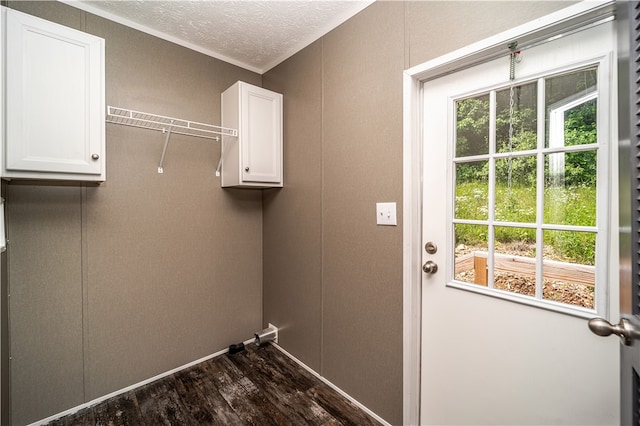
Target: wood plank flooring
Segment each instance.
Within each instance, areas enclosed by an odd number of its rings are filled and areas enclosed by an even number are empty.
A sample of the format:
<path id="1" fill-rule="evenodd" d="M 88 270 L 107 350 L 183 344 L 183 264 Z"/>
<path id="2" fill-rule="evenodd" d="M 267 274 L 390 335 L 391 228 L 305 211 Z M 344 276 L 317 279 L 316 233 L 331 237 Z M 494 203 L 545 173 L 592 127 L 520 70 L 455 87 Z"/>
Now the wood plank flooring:
<path id="1" fill-rule="evenodd" d="M 259 425 L 380 425 L 377 421 L 294 362 L 280 351 L 269 344 L 259 347 L 251 344 L 242 352 L 232 355 L 225 354 L 141 387 L 49 423 L 53 426 L 86 425 Z"/>

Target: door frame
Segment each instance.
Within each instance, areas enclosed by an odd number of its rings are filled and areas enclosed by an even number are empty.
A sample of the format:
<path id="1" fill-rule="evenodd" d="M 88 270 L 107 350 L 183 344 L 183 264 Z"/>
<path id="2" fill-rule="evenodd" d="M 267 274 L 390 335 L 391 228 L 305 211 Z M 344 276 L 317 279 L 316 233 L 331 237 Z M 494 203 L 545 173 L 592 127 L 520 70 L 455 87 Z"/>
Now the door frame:
<path id="1" fill-rule="evenodd" d="M 637 298 L 638 284 L 633 278 L 638 273 L 639 257 L 636 249 L 637 243 L 638 221 L 633 212 L 638 208 L 638 201 L 634 199 L 638 192 L 637 185 L 638 178 L 634 165 L 638 153 L 637 140 L 636 105 L 638 84 L 637 79 L 637 57 L 635 53 L 637 29 L 637 3 L 618 0 L 617 17 L 618 29 L 618 90 L 619 172 L 619 188 L 620 220 L 619 239 L 620 265 L 619 269 L 620 291 L 620 319 L 625 318 L 638 327 L 638 315 L 635 311 L 632 301 Z M 640 371 L 640 347 L 636 344 L 629 346 L 620 344 L 621 391 L 621 424 L 634 424 L 637 415 L 633 376 L 629 370 Z"/>
<path id="2" fill-rule="evenodd" d="M 615 4 L 613 0 L 601 1 L 584 1 L 475 43 L 406 70 L 403 76 L 403 423 L 417 425 L 420 421 L 421 298 L 422 274 L 421 266 L 422 256 L 422 121 L 423 82 L 503 56 L 509 56 L 508 45 L 515 40 L 521 49 L 547 41 L 553 37 L 573 32 L 614 17 Z"/>

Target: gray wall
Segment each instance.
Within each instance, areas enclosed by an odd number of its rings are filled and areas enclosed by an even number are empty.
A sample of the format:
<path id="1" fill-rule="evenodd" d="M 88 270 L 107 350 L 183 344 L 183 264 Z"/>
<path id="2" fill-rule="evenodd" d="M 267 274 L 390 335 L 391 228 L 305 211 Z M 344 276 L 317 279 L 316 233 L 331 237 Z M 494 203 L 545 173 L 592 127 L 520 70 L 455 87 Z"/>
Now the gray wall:
<path id="1" fill-rule="evenodd" d="M 9 1 L 8 6 L 106 38 L 107 104 L 219 124 L 219 93 L 239 79 L 280 91 L 285 94 L 285 188 L 278 190 L 221 190 L 213 172 L 220 153 L 216 142 L 173 136 L 162 176 L 155 173 L 164 141 L 161 133 L 107 124 L 107 182 L 98 187 L 8 184 L 6 194 L 10 249 L 8 259 L 11 318 L 11 411 L 14 424 L 22 424 L 51 415 L 209 354 L 247 337 L 269 321 L 281 327 L 281 343 L 285 348 L 394 425 L 402 422 L 402 222 L 396 227 L 375 227 L 374 210 L 377 201 L 396 201 L 402 218 L 402 70 L 568 5 L 561 2 L 378 2 L 262 77 L 58 3 Z"/>
<path id="2" fill-rule="evenodd" d="M 165 137 L 159 132 L 107 124 L 107 181 L 99 186 L 53 186 L 10 183 L 7 188 L 7 216 L 10 244 L 8 260 L 10 294 L 11 372 L 11 412 L 14 425 L 41 419 L 200 358 L 251 337 L 262 325 L 262 193 L 256 190 L 222 190 L 214 172 L 220 155 L 218 142 L 175 135 L 171 138 L 163 174 L 156 173 Z M 239 79 L 261 85 L 261 76 L 58 3 L 10 1 L 8 6 L 106 38 L 106 104 L 219 125 L 221 92 Z"/>
<path id="3" fill-rule="evenodd" d="M 402 73 L 405 69 L 567 6 L 570 2 L 505 2 L 414 1 L 408 2 L 378 2 L 263 76 L 263 86 L 285 94 L 285 189 L 265 191 L 263 208 L 264 228 L 264 320 L 281 326 L 280 343 L 286 349 L 392 424 L 402 423 Z M 398 227 L 377 227 L 375 223 L 375 202 L 398 202 Z"/>

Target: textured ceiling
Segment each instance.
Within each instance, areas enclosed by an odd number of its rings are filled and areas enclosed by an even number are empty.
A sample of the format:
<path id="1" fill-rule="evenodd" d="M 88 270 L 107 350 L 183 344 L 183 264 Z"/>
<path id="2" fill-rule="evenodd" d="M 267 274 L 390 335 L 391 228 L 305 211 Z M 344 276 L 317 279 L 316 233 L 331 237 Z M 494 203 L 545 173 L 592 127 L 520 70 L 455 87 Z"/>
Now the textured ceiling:
<path id="1" fill-rule="evenodd" d="M 114 0 L 101 1 L 73 0 L 61 0 L 68 4 L 171 41 L 253 71 L 263 73 L 308 45 L 371 4 L 373 0 L 340 0 L 253 1 L 249 0 L 224 1 L 218 0 L 184 1 L 136 1 Z"/>

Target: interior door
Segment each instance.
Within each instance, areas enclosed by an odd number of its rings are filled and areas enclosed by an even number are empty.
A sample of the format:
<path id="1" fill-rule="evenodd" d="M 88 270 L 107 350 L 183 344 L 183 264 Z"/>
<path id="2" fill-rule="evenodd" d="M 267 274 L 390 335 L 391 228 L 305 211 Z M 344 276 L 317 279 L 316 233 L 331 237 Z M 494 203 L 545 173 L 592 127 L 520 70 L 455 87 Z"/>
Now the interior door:
<path id="1" fill-rule="evenodd" d="M 608 22 L 514 54 L 515 77 L 510 80 L 510 55 L 452 74 L 423 83 L 423 257 L 420 416 L 421 424 L 619 424 L 618 343 L 590 334 L 586 320 L 596 315 L 618 318 L 617 306 L 608 296 L 617 294 L 617 232 L 617 219 L 615 183 L 609 178 L 617 173 L 610 142 L 615 139 L 612 106 L 614 22 Z M 588 215 L 575 217 L 585 209 Z"/>

